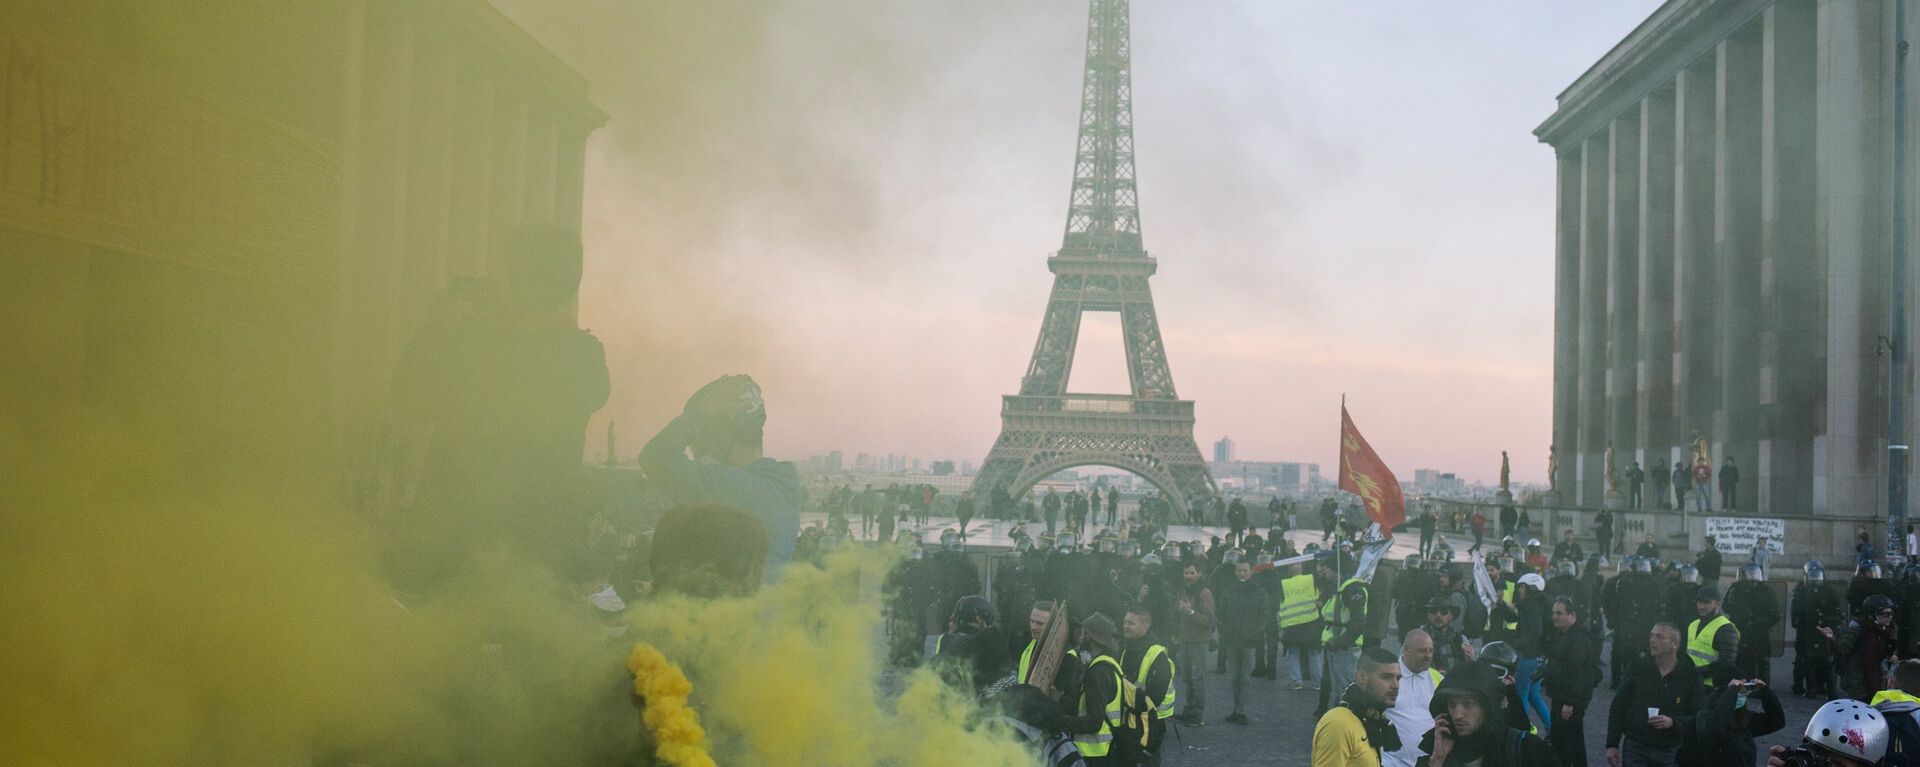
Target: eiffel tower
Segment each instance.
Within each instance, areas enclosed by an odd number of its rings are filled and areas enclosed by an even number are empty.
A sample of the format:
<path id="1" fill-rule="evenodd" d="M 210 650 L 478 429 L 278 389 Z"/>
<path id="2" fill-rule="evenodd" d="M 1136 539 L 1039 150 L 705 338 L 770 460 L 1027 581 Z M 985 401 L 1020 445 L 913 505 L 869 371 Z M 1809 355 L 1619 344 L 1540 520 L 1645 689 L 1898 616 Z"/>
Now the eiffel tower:
<path id="1" fill-rule="evenodd" d="M 978 497 L 1003 488 L 1016 499 L 1045 477 L 1077 466 L 1102 465 L 1130 471 L 1149 481 L 1181 507 L 1193 497 L 1213 498 L 1216 489 L 1193 436 L 1194 403 L 1176 396 L 1148 284 L 1158 265 L 1142 246 L 1136 184 L 1132 122 L 1128 0 L 1091 0 L 1088 40 L 1073 184 L 1063 247 L 1047 261 L 1055 281 L 1032 358 L 1018 394 L 1003 397 L 1002 430 L 972 487 Z M 1132 391 L 1127 395 L 1068 393 L 1067 384 L 1083 313 L 1093 311 L 1119 313 Z"/>

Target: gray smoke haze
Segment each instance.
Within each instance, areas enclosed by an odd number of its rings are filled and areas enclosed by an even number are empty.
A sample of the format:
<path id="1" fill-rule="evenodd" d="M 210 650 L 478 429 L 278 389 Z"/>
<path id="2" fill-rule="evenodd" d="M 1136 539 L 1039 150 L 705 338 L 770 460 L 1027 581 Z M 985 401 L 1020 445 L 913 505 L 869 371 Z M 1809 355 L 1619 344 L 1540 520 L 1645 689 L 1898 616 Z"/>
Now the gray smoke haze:
<path id="1" fill-rule="evenodd" d="M 1043 259 L 1059 242 L 1069 179 L 1085 32 L 1085 3 L 893 3 L 857 1 L 725 3 L 493 0 L 592 82 L 595 101 L 613 117 L 589 149 L 582 321 L 606 342 L 617 389 L 590 434 L 617 420 L 627 455 L 702 382 L 725 372 L 752 372 L 770 394 L 769 449 L 784 458 L 837 448 L 978 460 L 997 430 L 998 401 L 1024 370 L 1050 280 Z M 1559 91 L 1657 4 L 1650 1 L 1548 10 L 1517 1 L 1462 8 L 1407 3 L 1355 6 L 1227 1 L 1134 4 L 1135 117 L 1145 238 L 1163 267 L 1154 285 L 1180 394 L 1200 401 L 1200 439 L 1231 432 L 1247 456 L 1332 463 L 1338 396 L 1348 393 L 1372 441 L 1401 473 L 1432 465 L 1490 478 L 1500 449 L 1513 450 L 1517 478 L 1538 477 L 1549 437 L 1553 160 L 1529 135 Z"/>

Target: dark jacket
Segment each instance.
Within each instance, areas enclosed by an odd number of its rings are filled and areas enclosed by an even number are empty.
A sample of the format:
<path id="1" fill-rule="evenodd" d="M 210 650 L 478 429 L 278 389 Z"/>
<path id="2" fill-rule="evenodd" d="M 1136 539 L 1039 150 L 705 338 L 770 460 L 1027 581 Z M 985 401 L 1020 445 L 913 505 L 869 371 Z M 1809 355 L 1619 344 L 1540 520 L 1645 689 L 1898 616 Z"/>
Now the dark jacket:
<path id="1" fill-rule="evenodd" d="M 1808 655 L 1815 657 L 1831 657 L 1831 642 L 1817 630 L 1823 627 L 1837 630 L 1844 624 L 1844 606 L 1838 594 L 1826 584 L 1821 582 L 1804 582 L 1794 587 L 1790 602 L 1790 617 L 1795 633 L 1795 643 L 1807 643 Z"/>
<path id="2" fill-rule="evenodd" d="M 1897 632 L 1892 625 L 1883 631 L 1875 623 L 1854 620 L 1837 633 L 1832 645 L 1834 654 L 1841 659 L 1837 662 L 1843 690 L 1851 697 L 1867 700 L 1876 692 L 1886 688 L 1886 680 L 1882 664 L 1886 658 L 1897 650 Z"/>
<path id="3" fill-rule="evenodd" d="M 1710 583 L 1715 582 L 1721 577 L 1723 566 L 1723 557 L 1716 549 L 1710 548 L 1702 552 L 1696 559 L 1695 566 L 1703 583 Z"/>
<path id="4" fill-rule="evenodd" d="M 1774 592 L 1762 582 L 1743 580 L 1729 586 L 1723 602 L 1723 610 L 1739 629 L 1741 647 L 1765 655 L 1771 648 L 1770 637 L 1773 626 L 1779 622 L 1779 610 Z"/>
<path id="5" fill-rule="evenodd" d="M 1486 724 L 1475 735 L 1457 740 L 1448 759 L 1448 764 L 1464 764 L 1478 759 L 1480 767 L 1561 767 L 1558 758 L 1545 740 L 1524 730 L 1500 725 L 1509 691 L 1486 663 L 1475 661 L 1462 664 L 1442 680 L 1430 705 L 1430 712 L 1436 717 L 1446 715 L 1446 701 L 1454 694 L 1463 692 L 1476 698 L 1487 715 Z M 1434 751 L 1436 734 L 1430 729 L 1419 744 L 1422 752 L 1429 755 Z M 1421 767 L 1431 764 L 1428 756 L 1423 756 L 1415 763 Z"/>
<path id="6" fill-rule="evenodd" d="M 1459 628 L 1459 623 L 1457 619 L 1445 629 L 1440 629 L 1430 623 L 1420 626 L 1421 630 L 1427 633 L 1433 639 L 1434 651 L 1433 666 L 1443 673 L 1448 673 L 1454 668 L 1468 659 L 1471 644 Z"/>
<path id="7" fill-rule="evenodd" d="M 1275 613 L 1266 590 L 1255 579 L 1242 582 L 1237 580 L 1227 585 L 1221 594 L 1218 607 L 1219 635 L 1223 649 L 1235 649 L 1258 646 L 1263 639 L 1267 620 Z"/>
<path id="8" fill-rule="evenodd" d="M 1546 656 L 1546 639 L 1551 630 L 1551 604 L 1542 592 L 1530 595 L 1517 606 L 1518 624 L 1510 641 L 1521 658 L 1540 658 Z"/>
<path id="9" fill-rule="evenodd" d="M 1556 705 L 1570 705 L 1583 709 L 1591 702 L 1592 692 L 1599 682 L 1599 668 L 1597 650 L 1590 633 L 1584 625 L 1576 624 L 1571 630 L 1563 631 L 1555 630 L 1548 643 L 1546 672 L 1544 690 Z"/>
<path id="10" fill-rule="evenodd" d="M 1629 667 L 1625 681 L 1615 695 L 1610 708 L 1605 746 L 1609 748 L 1619 747 L 1623 737 L 1631 738 L 1635 743 L 1652 748 L 1676 748 L 1690 736 L 1703 687 L 1694 665 L 1681 650 L 1672 671 L 1662 677 L 1652 656 L 1638 658 Z M 1674 718 L 1674 726 L 1664 730 L 1653 729 L 1648 723 L 1646 712 L 1650 708 L 1659 708 L 1662 714 Z"/>
<path id="11" fill-rule="evenodd" d="M 1725 686 L 1727 681 L 1740 676 L 1737 669 L 1729 663 L 1719 662 L 1707 667 L 1707 675 L 1714 683 L 1703 687 L 1700 707 L 1694 718 L 1693 750 L 1700 767 L 1748 767 L 1756 763 L 1758 753 L 1753 739 L 1771 734 L 1785 726 L 1785 717 L 1780 701 L 1771 689 L 1763 687 L 1751 691 L 1746 705 L 1737 707 L 1738 692 Z"/>

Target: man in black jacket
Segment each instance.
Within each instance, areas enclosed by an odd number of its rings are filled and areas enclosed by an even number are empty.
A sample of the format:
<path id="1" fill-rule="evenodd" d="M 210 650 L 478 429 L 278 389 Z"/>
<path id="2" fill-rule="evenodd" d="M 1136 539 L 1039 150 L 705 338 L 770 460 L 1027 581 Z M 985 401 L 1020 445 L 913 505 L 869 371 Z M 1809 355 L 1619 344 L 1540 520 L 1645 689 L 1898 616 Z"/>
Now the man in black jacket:
<path id="1" fill-rule="evenodd" d="M 1680 632 L 1672 623 L 1662 622 L 1654 625 L 1650 632 L 1647 645 L 1648 655 L 1633 662 L 1610 707 L 1606 740 L 1608 764 L 1629 767 L 1648 765 L 1671 767 L 1677 763 L 1677 751 L 1690 735 L 1703 688 L 1694 664 L 1680 656 Z"/>
<path id="2" fill-rule="evenodd" d="M 1430 708 L 1436 723 L 1421 744 L 1421 750 L 1430 755 L 1417 761 L 1418 767 L 1447 767 L 1451 765 L 1476 765 L 1480 767 L 1560 767 L 1560 762 L 1549 745 L 1538 736 L 1504 725 L 1504 688 L 1499 672 L 1484 662 L 1472 661 L 1461 665 L 1445 677 L 1436 689 Z"/>
<path id="3" fill-rule="evenodd" d="M 1732 457 L 1728 456 L 1724 461 L 1719 470 L 1719 488 L 1722 498 L 1722 506 L 1724 510 L 1738 510 L 1738 504 L 1739 472 L 1733 461 Z"/>
<path id="4" fill-rule="evenodd" d="M 1551 616 L 1553 632 L 1548 642 L 1545 688 L 1554 720 L 1547 739 L 1564 767 L 1584 767 L 1587 763 L 1584 728 L 1584 717 L 1599 678 L 1596 650 L 1590 633 L 1582 624 L 1577 603 L 1570 597 L 1563 596 L 1553 599 Z"/>
<path id="5" fill-rule="evenodd" d="M 1699 575 L 1702 584 L 1716 586 L 1720 578 L 1724 560 L 1722 555 L 1717 549 L 1717 542 L 1714 536 L 1704 536 L 1704 550 L 1696 557 L 1695 568 Z"/>
<path id="6" fill-rule="evenodd" d="M 1762 569 L 1759 565 L 1750 563 L 1741 568 L 1739 580 L 1728 587 L 1722 606 L 1725 613 L 1738 629 L 1738 642 L 1735 663 L 1744 678 L 1767 681 L 1770 664 L 1772 628 L 1779 622 L 1779 611 L 1773 591 L 1764 583 Z"/>
<path id="7" fill-rule="evenodd" d="M 1789 614 L 1794 633 L 1795 651 L 1792 692 L 1824 699 L 1833 693 L 1832 634 L 1845 623 L 1845 606 L 1837 591 L 1824 582 L 1824 569 L 1816 559 L 1802 566 L 1806 577 L 1791 593 Z"/>
<path id="8" fill-rule="evenodd" d="M 1251 564 L 1243 559 L 1233 565 L 1234 581 L 1225 587 L 1221 595 L 1218 610 L 1219 621 L 1220 653 L 1230 659 L 1231 685 L 1234 709 L 1225 721 L 1242 725 L 1249 724 L 1243 708 L 1250 655 L 1260 648 L 1266 622 L 1275 613 L 1264 587 L 1252 580 Z"/>
<path id="9" fill-rule="evenodd" d="M 1672 476 L 1671 469 L 1667 467 L 1664 461 L 1654 460 L 1648 473 L 1651 484 L 1651 493 L 1656 502 L 1658 509 L 1664 510 L 1672 508 L 1671 503 L 1672 497 L 1670 483 Z"/>

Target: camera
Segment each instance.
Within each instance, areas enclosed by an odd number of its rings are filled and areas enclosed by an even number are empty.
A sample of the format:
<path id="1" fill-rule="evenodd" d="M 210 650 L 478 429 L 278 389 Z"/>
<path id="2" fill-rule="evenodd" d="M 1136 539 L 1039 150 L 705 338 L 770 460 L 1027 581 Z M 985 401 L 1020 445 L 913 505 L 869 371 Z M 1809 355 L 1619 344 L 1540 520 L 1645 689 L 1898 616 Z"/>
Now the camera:
<path id="1" fill-rule="evenodd" d="M 1826 754 L 1812 750 L 1803 746 L 1788 749 L 1778 756 L 1788 767 L 1827 767 L 1832 763 Z"/>

